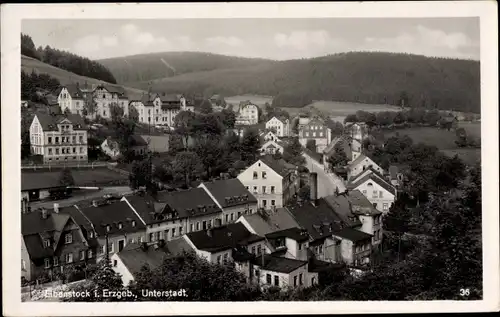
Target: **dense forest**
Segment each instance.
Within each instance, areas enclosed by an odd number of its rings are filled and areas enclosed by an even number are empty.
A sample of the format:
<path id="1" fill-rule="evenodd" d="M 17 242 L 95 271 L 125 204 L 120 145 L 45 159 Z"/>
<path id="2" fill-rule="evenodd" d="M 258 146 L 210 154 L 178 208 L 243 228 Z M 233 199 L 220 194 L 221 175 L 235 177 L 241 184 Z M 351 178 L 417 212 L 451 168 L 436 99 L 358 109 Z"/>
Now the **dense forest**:
<path id="1" fill-rule="evenodd" d="M 145 54 L 98 60 L 99 62 L 110 70 L 120 84 L 128 85 L 134 82 L 147 82 L 152 80 L 165 78 L 183 74 L 214 70 L 247 67 L 259 65 L 270 65 L 274 61 L 252 58 L 246 58 L 199 52 L 166 52 L 162 53 Z"/>
<path id="2" fill-rule="evenodd" d="M 151 84 L 153 91 L 180 92 L 188 94 L 197 92 L 208 96 L 214 93 L 219 93 L 227 96 L 239 94 L 275 95 L 273 106 L 284 107 L 302 107 L 314 100 L 319 100 L 398 105 L 405 99 L 405 106 L 416 106 L 431 109 L 453 110 L 480 113 L 480 66 L 478 61 L 436 58 L 406 54 L 363 52 L 352 52 L 332 55 L 317 58 L 271 62 L 267 61 L 251 66 L 236 68 L 225 68 L 179 75 L 158 80 L 130 83 L 133 87 L 145 89 Z"/>
<path id="3" fill-rule="evenodd" d="M 47 104 L 47 100 L 45 99 L 44 92 L 53 92 L 60 86 L 60 82 L 56 79 L 47 74 L 38 74 L 35 72 L 28 74 L 21 70 L 21 99 L 35 102 L 39 102 Z"/>
<path id="4" fill-rule="evenodd" d="M 47 46 L 43 49 L 40 45 L 37 50 L 33 41 L 29 35 L 21 34 L 21 54 L 37 59 L 43 62 L 79 75 L 97 79 L 111 83 L 116 84 L 116 80 L 111 72 L 104 66 L 98 62 L 77 55 L 69 52 L 63 51 Z"/>

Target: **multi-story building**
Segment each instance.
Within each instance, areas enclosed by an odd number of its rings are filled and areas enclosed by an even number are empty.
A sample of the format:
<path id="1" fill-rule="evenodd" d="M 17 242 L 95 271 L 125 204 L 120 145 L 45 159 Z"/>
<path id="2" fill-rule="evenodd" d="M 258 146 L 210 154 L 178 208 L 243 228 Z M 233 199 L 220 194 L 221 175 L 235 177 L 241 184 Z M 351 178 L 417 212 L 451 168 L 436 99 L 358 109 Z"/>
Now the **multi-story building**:
<path id="1" fill-rule="evenodd" d="M 68 214 L 61 211 L 57 206 L 52 210 L 44 209 L 22 214 L 21 219 L 21 231 L 22 235 L 21 252 L 21 276 L 28 281 L 32 281 L 36 279 L 45 277 L 49 279 L 57 273 L 64 273 L 65 267 L 71 265 L 90 264 L 95 263 L 95 248 L 89 243 L 75 220 Z"/>
<path id="2" fill-rule="evenodd" d="M 84 161 L 88 161 L 87 146 L 87 128 L 81 116 L 72 114 L 64 115 L 51 115 L 39 113 L 35 115 L 30 127 L 30 135 L 31 153 L 35 155 L 43 155 L 43 163 L 55 162 Z"/>
<path id="3" fill-rule="evenodd" d="M 369 157 L 361 153 L 357 158 L 350 162 L 347 168 L 348 172 L 348 180 L 352 180 L 359 177 L 359 176 L 364 174 L 367 170 L 371 169 L 375 171 L 381 175 L 385 175 L 385 171 Z"/>
<path id="4" fill-rule="evenodd" d="M 282 160 L 276 160 L 267 155 L 260 158 L 260 159 L 238 175 L 237 177 L 246 188 L 257 198 L 259 208 L 269 209 L 283 207 L 297 192 L 299 188 L 297 170 L 295 166 L 289 164 Z"/>
<path id="5" fill-rule="evenodd" d="M 269 129 L 274 131 L 278 137 L 286 137 L 290 136 L 291 131 L 290 130 L 290 121 L 288 118 L 284 117 L 272 117 L 271 119 L 266 122 L 266 129 Z"/>
<path id="6" fill-rule="evenodd" d="M 73 114 L 84 115 L 90 118 L 94 118 L 97 116 L 107 119 L 111 118 L 110 106 L 116 105 L 123 109 L 124 116 L 128 116 L 128 98 L 122 88 L 109 85 L 88 85 L 86 82 L 83 86 L 78 83 L 59 87 L 57 101 L 63 113 L 67 110 Z M 95 111 L 88 110 L 93 107 Z M 88 105 L 88 103 L 93 103 L 93 105 Z"/>
<path id="7" fill-rule="evenodd" d="M 359 190 L 370 202 L 378 210 L 385 214 L 388 213 L 389 209 L 395 201 L 397 194 L 397 190 L 376 171 L 370 168 L 355 178 L 351 179 L 347 185 L 347 188 L 351 190 Z"/>
<path id="8" fill-rule="evenodd" d="M 171 127 L 174 125 L 174 121 L 177 114 L 182 111 L 194 111 L 194 107 L 190 104 L 187 103 L 186 98 L 182 95 L 174 95 L 146 94 L 139 100 L 132 100 L 129 107 L 134 106 L 138 112 L 139 122 L 146 124 L 159 125 L 167 125 Z"/>
<path id="9" fill-rule="evenodd" d="M 222 224 L 234 223 L 241 215 L 255 213 L 257 210 L 257 200 L 243 184 L 239 179 L 225 179 L 208 182 L 204 182 L 199 185 L 199 188 L 203 188 L 222 211 Z"/>
<path id="10" fill-rule="evenodd" d="M 325 148 L 331 143 L 331 129 L 326 126 L 321 120 L 316 118 L 299 128 L 299 141 L 302 145 L 302 146 L 306 147 L 308 140 L 314 140 L 316 147 L 316 152 L 322 153 Z"/>
<path id="11" fill-rule="evenodd" d="M 251 125 L 258 124 L 259 117 L 259 113 L 258 106 L 254 104 L 253 105 L 250 101 L 246 101 L 240 103 L 237 114 L 236 119 L 235 125 Z"/>

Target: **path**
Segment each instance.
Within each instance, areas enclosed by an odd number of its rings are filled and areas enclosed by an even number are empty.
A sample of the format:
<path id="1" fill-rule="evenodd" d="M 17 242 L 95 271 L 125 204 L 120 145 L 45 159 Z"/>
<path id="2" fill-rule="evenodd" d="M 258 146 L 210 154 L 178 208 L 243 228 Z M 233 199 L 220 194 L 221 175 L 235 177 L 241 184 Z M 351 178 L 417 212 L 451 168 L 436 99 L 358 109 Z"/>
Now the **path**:
<path id="1" fill-rule="evenodd" d="M 340 177 L 333 173 L 328 173 L 324 170 L 324 166 L 306 154 L 303 154 L 306 160 L 306 166 L 310 172 L 316 172 L 318 176 L 318 198 L 324 197 L 335 193 L 335 189 L 337 186 L 340 192 L 345 191 L 345 185 Z"/>

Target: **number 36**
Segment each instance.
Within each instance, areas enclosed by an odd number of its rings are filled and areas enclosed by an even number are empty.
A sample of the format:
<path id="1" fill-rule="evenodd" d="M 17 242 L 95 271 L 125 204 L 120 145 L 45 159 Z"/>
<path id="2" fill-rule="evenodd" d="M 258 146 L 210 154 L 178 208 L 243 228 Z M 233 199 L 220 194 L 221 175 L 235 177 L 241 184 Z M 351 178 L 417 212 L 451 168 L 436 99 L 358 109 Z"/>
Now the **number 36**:
<path id="1" fill-rule="evenodd" d="M 460 296 L 468 296 L 470 295 L 470 291 L 467 287 L 467 289 L 460 289 Z"/>

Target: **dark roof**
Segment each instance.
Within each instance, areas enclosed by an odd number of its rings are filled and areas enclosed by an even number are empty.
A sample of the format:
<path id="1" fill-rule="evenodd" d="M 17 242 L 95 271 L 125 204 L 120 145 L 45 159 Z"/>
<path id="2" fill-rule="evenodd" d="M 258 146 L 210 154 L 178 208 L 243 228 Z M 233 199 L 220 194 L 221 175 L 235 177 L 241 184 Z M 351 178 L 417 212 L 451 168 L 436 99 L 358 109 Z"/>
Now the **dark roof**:
<path id="1" fill-rule="evenodd" d="M 288 209 L 300 226 L 302 228 L 306 229 L 313 240 L 318 240 L 332 235 L 333 232 L 339 230 L 343 221 L 343 219 L 333 211 L 323 198 L 317 200 L 316 206 L 309 202 L 301 205 L 290 206 Z"/>
<path id="2" fill-rule="evenodd" d="M 159 202 L 167 204 L 172 209 L 178 212 L 180 218 L 201 216 L 211 214 L 222 212 L 222 211 L 216 204 L 203 188 L 190 188 L 192 189 L 170 192 L 162 192 L 157 195 L 157 199 Z"/>
<path id="3" fill-rule="evenodd" d="M 371 180 L 379 185 L 386 190 L 394 195 L 396 195 L 396 189 L 390 184 L 387 181 L 373 173 L 371 173 L 353 182 L 348 183 L 347 187 L 350 189 L 354 189 L 368 180 Z"/>
<path id="4" fill-rule="evenodd" d="M 148 144 L 146 140 L 140 135 L 136 135 L 134 134 L 129 137 L 131 147 L 132 146 L 147 146 Z"/>
<path id="5" fill-rule="evenodd" d="M 47 210 L 47 218 L 43 219 L 41 211 L 36 211 L 26 214 L 22 214 L 21 219 L 21 232 L 29 255 L 31 259 L 38 259 L 55 255 L 59 240 L 65 226 L 71 218 L 69 215 L 52 212 L 51 210 Z M 52 242 L 50 247 L 44 247 L 43 240 L 48 239 Z"/>
<path id="6" fill-rule="evenodd" d="M 232 251 L 232 257 L 234 261 L 239 262 L 245 262 L 254 259 L 255 255 L 249 252 L 248 251 L 245 247 L 234 247 Z"/>
<path id="7" fill-rule="evenodd" d="M 340 144 L 348 158 L 352 157 L 350 142 L 346 136 L 340 136 L 342 137 L 337 137 L 327 146 L 323 152 L 326 156 L 331 156 L 336 151 L 334 151 L 336 144 Z"/>
<path id="8" fill-rule="evenodd" d="M 362 161 L 366 158 L 367 158 L 367 156 L 363 154 L 360 154 L 355 160 L 351 162 L 348 166 L 349 169 L 356 165 Z"/>
<path id="9" fill-rule="evenodd" d="M 265 164 L 272 169 L 281 176 L 285 177 L 291 173 L 293 173 L 296 167 L 293 165 L 286 163 L 283 159 L 279 160 L 274 159 L 271 155 L 265 155 L 260 157 L 260 160 Z"/>
<path id="10" fill-rule="evenodd" d="M 267 254 L 262 257 L 255 257 L 252 263 L 256 266 L 260 267 L 260 269 L 275 272 L 286 273 L 290 273 L 303 266 L 308 264 L 307 262 L 288 258 L 275 256 Z"/>
<path id="11" fill-rule="evenodd" d="M 352 204 L 353 208 L 353 212 L 356 214 L 364 214 L 377 215 L 382 213 L 382 212 L 376 209 L 366 196 L 365 196 L 358 190 L 351 190 L 353 191 L 348 191 L 348 197 Z"/>
<path id="12" fill-rule="evenodd" d="M 349 197 L 343 194 L 336 195 L 335 194 L 324 197 L 325 202 L 329 205 L 340 219 L 348 226 L 353 227 L 360 225 L 362 225 L 358 218 L 352 212 Z"/>
<path id="13" fill-rule="evenodd" d="M 334 235 L 341 237 L 354 242 L 371 239 L 372 235 L 352 228 L 346 227 L 338 231 L 335 231 Z"/>
<path id="14" fill-rule="evenodd" d="M 163 96 L 159 96 L 162 102 L 172 103 L 173 102 L 180 102 L 182 95 L 172 94 L 167 94 Z"/>
<path id="15" fill-rule="evenodd" d="M 309 261 L 308 270 L 310 272 L 317 272 L 328 271 L 337 269 L 338 270 L 345 268 L 347 266 L 343 263 L 334 263 L 323 261 L 313 258 Z"/>
<path id="16" fill-rule="evenodd" d="M 134 275 L 140 272 L 143 266 L 149 266 L 150 269 L 154 269 L 158 267 L 162 264 L 164 260 L 172 256 L 166 246 L 157 248 L 153 245 L 149 245 L 145 250 L 140 244 L 133 243 L 127 245 L 124 249 L 117 254 L 120 259 L 131 274 Z"/>
<path id="17" fill-rule="evenodd" d="M 65 188 L 66 186 L 61 185 L 58 173 L 37 172 L 25 171 L 21 171 L 21 191 L 25 191 L 42 189 L 61 188 Z"/>
<path id="18" fill-rule="evenodd" d="M 209 182 L 203 182 L 202 185 L 204 185 L 209 192 L 217 201 L 223 208 L 251 203 L 256 203 L 257 200 L 236 177 L 233 179 L 217 180 Z"/>
<path id="19" fill-rule="evenodd" d="M 141 220 L 125 201 L 120 201 L 105 205 L 94 207 L 79 208 L 85 216 L 92 222 L 96 231 L 99 236 L 120 234 L 136 232 L 147 229 Z M 108 233 L 105 227 L 106 225 L 110 225 L 110 230 Z M 122 223 L 122 229 L 118 228 L 119 223 Z M 135 221 L 135 226 L 132 226 L 132 221 Z"/>
<path id="20" fill-rule="evenodd" d="M 98 244 L 97 237 L 90 238 L 89 233 L 94 231 L 92 224 L 82 213 L 77 206 L 71 206 L 65 207 L 60 208 L 60 214 L 67 214 L 72 217 L 72 218 L 80 228 L 84 230 L 83 234 L 91 247 L 95 247 L 99 245 Z"/>
<path id="21" fill-rule="evenodd" d="M 296 228 L 290 228 L 266 234 L 266 238 L 271 239 L 282 238 L 284 237 L 292 239 L 299 242 L 305 241 L 309 239 L 309 235 L 308 235 L 307 231 L 301 229 L 294 227 Z"/>
<path id="22" fill-rule="evenodd" d="M 221 227 L 217 227 L 207 230 L 188 233 L 186 236 L 188 237 L 198 250 L 202 250 L 212 252 L 220 251 L 240 246 L 244 246 L 250 243 L 264 240 L 265 238 L 254 234 L 248 231 L 242 223 L 234 223 Z"/>
<path id="23" fill-rule="evenodd" d="M 275 210 L 264 211 L 265 215 L 263 217 L 260 213 L 256 213 L 248 215 L 242 215 L 243 219 L 248 223 L 256 234 L 263 236 L 272 232 L 291 228 L 298 227 L 298 224 L 293 217 L 289 211 L 285 208 L 278 208 Z"/>
<path id="24" fill-rule="evenodd" d="M 65 87 L 70 95 L 73 99 L 83 99 L 83 94 L 78 85 L 76 84 L 68 84 L 68 85 L 60 87 L 61 89 Z M 60 93 L 60 90 L 59 91 Z"/>
<path id="25" fill-rule="evenodd" d="M 71 122 L 74 126 L 73 127 L 74 130 L 87 130 L 87 127 L 82 117 L 76 114 L 66 114 L 68 115 L 60 114 L 53 115 L 42 113 L 37 113 L 36 116 L 42 127 L 44 131 L 57 131 L 58 128 L 57 125 L 66 119 Z"/>

